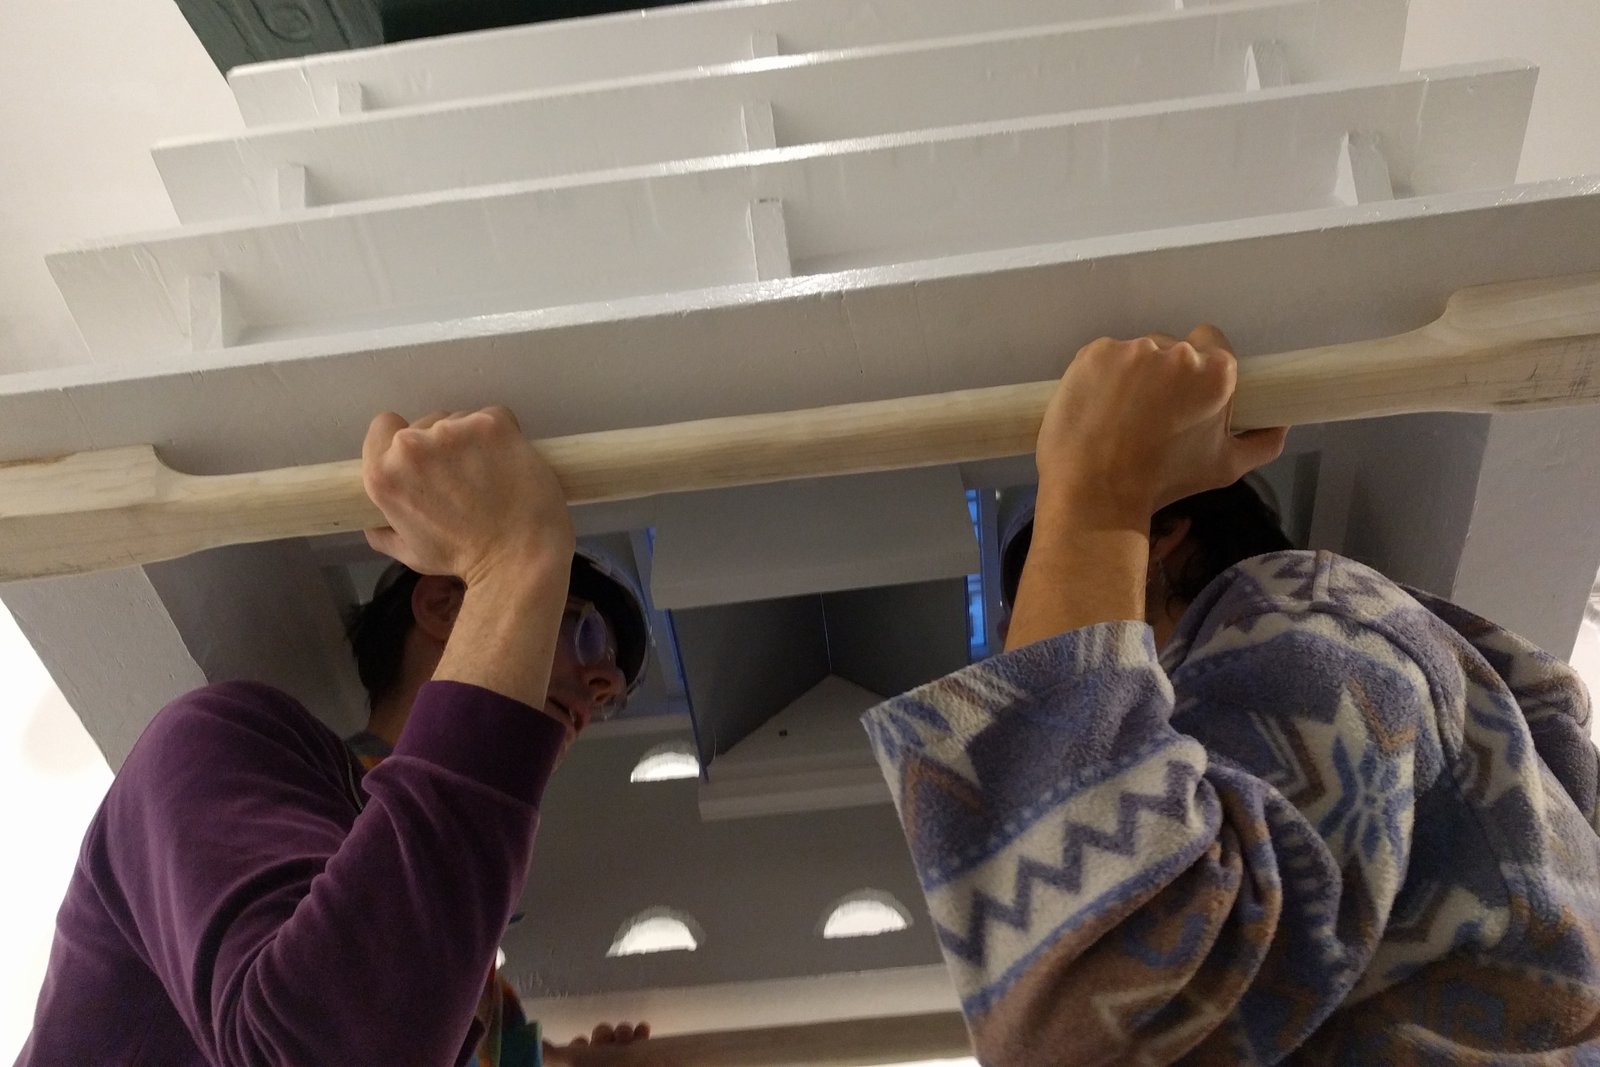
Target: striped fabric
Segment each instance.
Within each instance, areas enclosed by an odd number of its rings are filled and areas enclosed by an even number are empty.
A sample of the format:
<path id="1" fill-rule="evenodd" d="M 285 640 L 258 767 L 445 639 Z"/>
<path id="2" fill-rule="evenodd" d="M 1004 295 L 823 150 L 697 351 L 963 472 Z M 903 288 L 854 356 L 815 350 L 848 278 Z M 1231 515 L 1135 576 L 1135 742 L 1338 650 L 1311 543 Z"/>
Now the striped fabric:
<path id="1" fill-rule="evenodd" d="M 1600 805 L 1586 691 L 1566 665 L 1463 609 L 1403 589 L 1366 567 L 1332 555 L 1299 552 L 1260 557 L 1230 571 L 1201 594 L 1159 662 L 1149 627 L 1129 622 L 1090 626 L 980 663 L 872 709 L 864 721 L 892 791 L 982 1062 L 990 1067 L 1096 1064 L 1600 1064 Z"/>

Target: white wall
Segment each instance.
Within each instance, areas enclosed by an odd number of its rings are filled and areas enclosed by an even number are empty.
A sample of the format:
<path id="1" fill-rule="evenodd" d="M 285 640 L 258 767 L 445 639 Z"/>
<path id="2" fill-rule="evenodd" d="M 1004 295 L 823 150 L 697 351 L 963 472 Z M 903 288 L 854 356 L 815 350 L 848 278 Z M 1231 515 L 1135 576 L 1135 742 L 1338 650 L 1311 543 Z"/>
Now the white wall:
<path id="1" fill-rule="evenodd" d="M 1412 0 L 1403 64 L 1407 69 L 1441 64 L 1503 58 L 1525 59 L 1539 64 L 1541 73 L 1518 180 L 1526 182 L 1585 174 L 1600 174 L 1600 66 L 1594 61 L 1600 53 L 1600 4 L 1595 0 Z"/>
<path id="2" fill-rule="evenodd" d="M 44 265 L 43 255 L 70 243 L 123 230 L 163 227 L 176 221 L 148 152 L 154 140 L 242 126 L 227 87 L 171 0 L 3 0 L 0 4 L 0 270 L 0 373 L 81 362 L 85 358 L 79 338 Z M 0 896 L 0 1063 L 11 1063 L 28 1032 L 53 930 L 54 917 L 85 827 L 111 779 L 105 762 L 4 611 L 0 607 L 0 811 L 0 852 L 9 857 L 5 888 Z"/>
<path id="3" fill-rule="evenodd" d="M 43 255 L 72 243 L 117 232 L 169 226 L 177 221 L 149 156 L 150 144 L 160 139 L 243 127 L 230 93 L 172 0 L 5 0 L 0 5 L 0 101 L 0 292 L 0 372 L 80 362 L 85 358 L 67 311 L 43 264 Z"/>

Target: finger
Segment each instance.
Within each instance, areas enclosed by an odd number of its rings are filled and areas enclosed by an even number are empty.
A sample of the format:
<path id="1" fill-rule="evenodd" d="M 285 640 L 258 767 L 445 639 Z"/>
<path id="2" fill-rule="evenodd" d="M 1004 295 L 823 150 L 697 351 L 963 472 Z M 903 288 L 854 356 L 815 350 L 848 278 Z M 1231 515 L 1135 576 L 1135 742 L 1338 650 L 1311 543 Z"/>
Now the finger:
<path id="1" fill-rule="evenodd" d="M 573 1048 L 585 1048 L 589 1046 L 589 1042 L 588 1038 L 582 1036 L 578 1036 L 571 1042 L 568 1047 Z"/>
<path id="2" fill-rule="evenodd" d="M 450 412 L 442 410 L 435 410 L 411 423 L 410 428 L 417 430 L 425 430 L 448 418 L 452 417 Z"/>
<path id="3" fill-rule="evenodd" d="M 1213 350 L 1218 350 L 1234 353 L 1232 344 L 1220 328 L 1210 324 L 1202 324 L 1197 326 L 1191 331 L 1186 339 L 1198 349 L 1202 351 Z"/>
<path id="4" fill-rule="evenodd" d="M 634 1029 L 631 1024 L 624 1022 L 618 1024 L 615 1029 L 615 1041 L 619 1044 L 628 1044 L 634 1040 Z"/>
<path id="5" fill-rule="evenodd" d="M 521 429 L 520 423 L 515 414 L 508 407 L 501 405 L 490 405 L 481 411 L 495 419 L 507 422 L 515 430 L 520 433 Z"/>
<path id="6" fill-rule="evenodd" d="M 615 1042 L 615 1032 L 609 1024 L 601 1023 L 594 1028 L 591 1035 L 592 1043 L 596 1045 L 607 1045 Z"/>
<path id="7" fill-rule="evenodd" d="M 366 541 L 373 549 L 391 558 L 398 558 L 397 553 L 401 550 L 403 543 L 396 531 L 389 527 L 370 528 L 365 531 Z"/>
<path id="8" fill-rule="evenodd" d="M 374 417 L 370 424 L 363 443 L 362 452 L 363 465 L 368 465 L 386 452 L 396 433 L 408 426 L 406 419 L 393 412 L 385 412 Z"/>
<path id="9" fill-rule="evenodd" d="M 651 1031 L 650 1025 L 646 1022 L 641 1022 L 634 1027 L 634 1040 L 638 1041 L 647 1039 L 650 1035 Z"/>
<path id="10" fill-rule="evenodd" d="M 1155 342 L 1160 348 L 1165 349 L 1170 348 L 1179 343 L 1179 339 L 1171 335 L 1159 332 L 1153 332 L 1145 335 L 1146 338 Z"/>
<path id="11" fill-rule="evenodd" d="M 1273 461 L 1281 455 L 1284 449 L 1288 432 L 1288 427 L 1281 427 L 1250 431 L 1234 436 L 1234 450 L 1239 476 Z"/>

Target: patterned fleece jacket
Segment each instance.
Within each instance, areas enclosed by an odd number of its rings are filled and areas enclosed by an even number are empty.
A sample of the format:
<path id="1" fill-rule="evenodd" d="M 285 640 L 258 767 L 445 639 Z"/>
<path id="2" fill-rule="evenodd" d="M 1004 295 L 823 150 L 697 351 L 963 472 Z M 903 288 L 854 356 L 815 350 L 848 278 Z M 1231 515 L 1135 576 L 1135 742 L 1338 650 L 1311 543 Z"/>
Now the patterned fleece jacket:
<path id="1" fill-rule="evenodd" d="M 981 1061 L 988 1067 L 1100 1064 L 1600 1064 L 1600 815 L 1587 694 L 1570 668 L 1511 634 L 1457 607 L 1399 587 L 1370 569 L 1334 555 L 1292 552 L 1252 559 L 1214 581 L 1191 608 L 1159 661 L 1149 627 L 1125 621 L 1091 626 L 980 663 L 872 709 L 864 721 L 892 790 Z"/>

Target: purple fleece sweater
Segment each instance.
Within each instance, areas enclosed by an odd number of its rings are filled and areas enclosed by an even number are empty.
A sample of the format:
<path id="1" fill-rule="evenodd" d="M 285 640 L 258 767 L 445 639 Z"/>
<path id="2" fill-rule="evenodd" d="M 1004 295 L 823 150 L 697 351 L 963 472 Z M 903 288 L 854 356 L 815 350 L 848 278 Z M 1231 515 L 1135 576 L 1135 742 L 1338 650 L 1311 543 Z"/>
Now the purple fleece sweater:
<path id="1" fill-rule="evenodd" d="M 105 1065 L 245 1067 L 435 1067 L 465 1063 L 478 1039 L 475 1009 L 528 870 L 542 794 L 561 747 L 563 728 L 528 706 L 474 686 L 434 682 L 423 687 L 394 755 L 364 777 L 340 739 L 293 699 L 267 687 L 232 682 L 193 692 L 164 709 L 140 738 L 90 825 L 63 906 L 32 1033 L 18 1067 Z"/>

